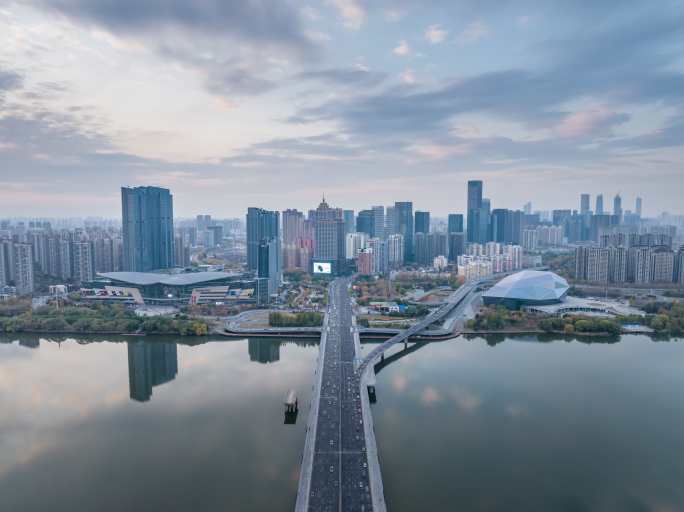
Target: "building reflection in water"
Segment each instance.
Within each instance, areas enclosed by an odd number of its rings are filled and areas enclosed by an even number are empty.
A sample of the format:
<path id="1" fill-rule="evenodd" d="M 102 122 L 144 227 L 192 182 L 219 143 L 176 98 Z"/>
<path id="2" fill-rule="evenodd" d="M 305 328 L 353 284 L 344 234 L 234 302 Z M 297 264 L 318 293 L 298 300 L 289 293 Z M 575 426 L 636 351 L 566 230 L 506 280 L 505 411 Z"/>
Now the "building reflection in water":
<path id="1" fill-rule="evenodd" d="M 166 383 L 174 379 L 178 373 L 177 352 L 177 345 L 173 343 L 162 343 L 141 341 L 127 343 L 128 349 L 129 391 L 131 399 L 142 402 L 150 400 L 153 387 Z"/>
<path id="2" fill-rule="evenodd" d="M 250 360 L 251 361 L 263 363 L 270 363 L 280 361 L 280 347 L 281 343 L 279 340 L 258 338 L 250 338 L 248 341 L 248 349 Z"/>

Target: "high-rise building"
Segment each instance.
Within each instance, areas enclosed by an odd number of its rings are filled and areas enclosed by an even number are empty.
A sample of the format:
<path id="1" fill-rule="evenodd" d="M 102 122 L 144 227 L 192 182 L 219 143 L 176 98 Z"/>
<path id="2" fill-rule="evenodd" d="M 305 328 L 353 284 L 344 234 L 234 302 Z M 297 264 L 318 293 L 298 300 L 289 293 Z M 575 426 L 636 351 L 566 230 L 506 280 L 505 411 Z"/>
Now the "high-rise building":
<path id="1" fill-rule="evenodd" d="M 372 206 L 373 218 L 373 236 L 382 239 L 386 239 L 385 228 L 385 215 L 384 206 Z"/>
<path id="2" fill-rule="evenodd" d="M 355 217 L 354 210 L 343 210 L 343 214 L 345 225 L 345 235 L 350 233 L 355 232 Z"/>
<path id="3" fill-rule="evenodd" d="M 596 197 L 595 210 L 594 214 L 599 215 L 603 215 L 604 213 L 603 199 L 603 195 L 599 193 Z"/>
<path id="4" fill-rule="evenodd" d="M 358 215 L 356 221 L 356 232 L 365 233 L 370 237 L 374 236 L 374 229 L 375 225 L 374 212 L 371 210 L 361 210 Z"/>
<path id="5" fill-rule="evenodd" d="M 396 231 L 404 237 L 404 262 L 414 262 L 414 242 L 413 207 L 412 202 L 395 202 Z"/>
<path id="6" fill-rule="evenodd" d="M 470 180 L 467 185 L 467 241 L 480 243 L 483 237 L 480 234 L 483 186 L 483 182 L 479 180 Z"/>
<path id="7" fill-rule="evenodd" d="M 280 217 L 279 212 L 265 210 L 261 208 L 249 207 L 247 213 L 246 219 L 247 233 L 247 266 L 248 270 L 256 272 L 258 268 L 258 258 L 259 246 L 264 240 L 268 241 L 272 239 L 280 240 L 280 230 L 279 232 Z"/>
<path id="8" fill-rule="evenodd" d="M 642 215 L 642 199 L 641 197 L 636 197 L 635 211 L 636 214 L 640 219 Z"/>
<path id="9" fill-rule="evenodd" d="M 314 226 L 315 236 L 314 259 L 317 261 L 331 262 L 333 273 L 338 274 L 345 268 L 346 255 L 345 254 L 346 249 L 345 244 L 344 222 L 342 210 L 338 208 L 331 208 L 323 198 L 314 214 Z"/>
<path id="10" fill-rule="evenodd" d="M 531 215 L 533 214 L 532 209 L 532 204 L 531 202 L 527 202 L 523 207 L 524 214 L 527 215 Z"/>
<path id="11" fill-rule="evenodd" d="M 280 240 L 276 237 L 262 239 L 258 247 L 258 255 L 257 278 L 268 279 L 268 296 L 276 294 L 280 285 L 282 280 L 282 276 L 280 260 Z"/>
<path id="12" fill-rule="evenodd" d="M 396 268 L 402 266 L 404 262 L 404 242 L 402 234 L 390 234 L 387 239 L 388 261 L 390 268 Z"/>
<path id="13" fill-rule="evenodd" d="M 90 242 L 74 242 L 72 245 L 73 271 L 73 277 L 77 283 L 82 283 L 92 281 L 94 278 L 94 263 L 92 250 L 92 246 Z"/>
<path id="14" fill-rule="evenodd" d="M 174 267 L 174 260 L 173 197 L 168 189 L 156 187 L 142 187 L 130 188 L 124 187 L 121 189 L 122 201 L 123 261 L 124 270 L 142 272 Z"/>
<path id="15" fill-rule="evenodd" d="M 304 234 L 304 213 L 294 209 L 288 209 L 282 212 L 283 244 L 283 268 L 286 270 L 301 268 L 298 256 L 301 245 L 301 241 Z"/>
<path id="16" fill-rule="evenodd" d="M 487 198 L 482 198 L 482 205 L 480 217 L 480 224 L 479 233 L 481 238 L 480 243 L 485 243 L 488 241 L 492 240 L 492 234 L 491 209 L 491 201 Z"/>
<path id="17" fill-rule="evenodd" d="M 376 237 L 368 240 L 367 243 L 368 247 L 372 250 L 373 256 L 373 264 L 374 272 L 381 275 L 386 274 L 389 269 L 389 256 L 387 248 L 387 242 Z"/>
<path id="18" fill-rule="evenodd" d="M 458 257 L 464 253 L 465 245 L 465 234 L 461 232 L 448 233 L 448 257 L 450 262 L 456 262 Z"/>
<path id="19" fill-rule="evenodd" d="M 581 215 L 585 215 L 589 213 L 590 211 L 590 194 L 584 193 L 582 195 L 581 193 L 580 209 L 580 213 Z"/>
<path id="20" fill-rule="evenodd" d="M 345 253 L 346 259 L 351 260 L 356 258 L 361 250 L 366 248 L 367 234 L 363 233 L 354 232 L 346 234 L 346 246 Z"/>
<path id="21" fill-rule="evenodd" d="M 19 243 L 14 243 L 12 246 L 13 255 L 12 259 L 13 269 L 13 279 L 17 294 L 31 294 L 34 290 L 33 252 L 31 244 Z"/>
<path id="22" fill-rule="evenodd" d="M 618 193 L 614 198 L 613 205 L 613 215 L 616 217 L 621 219 L 623 214 L 621 197 Z"/>
<path id="23" fill-rule="evenodd" d="M 385 225 L 385 232 L 387 236 L 398 233 L 395 208 L 394 206 L 386 206 Z"/>
<path id="24" fill-rule="evenodd" d="M 415 211 L 415 220 L 414 224 L 415 228 L 415 233 L 426 233 L 426 234 L 430 232 L 430 212 L 424 211 Z"/>
<path id="25" fill-rule="evenodd" d="M 448 214 L 448 233 L 460 233 L 464 232 L 463 214 Z"/>
<path id="26" fill-rule="evenodd" d="M 197 231 L 203 231 L 208 229 L 212 224 L 212 220 L 211 215 L 197 215 L 196 220 L 196 227 Z"/>

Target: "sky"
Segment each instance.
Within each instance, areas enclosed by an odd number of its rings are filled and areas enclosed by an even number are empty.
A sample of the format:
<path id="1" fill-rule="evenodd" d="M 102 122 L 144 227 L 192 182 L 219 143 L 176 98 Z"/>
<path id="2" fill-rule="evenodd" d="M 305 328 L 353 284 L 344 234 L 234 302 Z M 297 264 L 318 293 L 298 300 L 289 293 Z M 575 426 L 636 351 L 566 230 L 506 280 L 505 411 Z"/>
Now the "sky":
<path id="1" fill-rule="evenodd" d="M 275 209 L 315 207 L 324 194 L 330 205 L 358 209 L 412 199 L 415 209 L 430 210 L 437 215 L 465 211 L 467 179 L 481 179 L 494 208 L 518 208 L 532 200 L 534 209 L 579 208 L 580 193 L 602 194 L 609 210 L 614 194 L 621 193 L 624 209 L 633 209 L 635 197 L 643 197 L 645 215 L 684 212 L 684 1 L 582 0 L 399 0 L 243 1 L 205 0 L 0 0 L 0 216 L 120 216 L 120 186 L 156 185 L 171 188 L 176 216 L 242 216 L 249 205 Z"/>

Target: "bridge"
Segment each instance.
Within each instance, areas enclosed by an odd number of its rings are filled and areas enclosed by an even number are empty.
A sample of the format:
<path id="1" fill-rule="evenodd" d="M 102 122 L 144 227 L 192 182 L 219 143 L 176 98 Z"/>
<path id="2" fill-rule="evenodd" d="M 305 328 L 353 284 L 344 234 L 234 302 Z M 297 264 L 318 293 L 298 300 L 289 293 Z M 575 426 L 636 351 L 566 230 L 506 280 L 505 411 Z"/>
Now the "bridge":
<path id="1" fill-rule="evenodd" d="M 372 366 L 392 346 L 406 341 L 434 323 L 442 320 L 456 308 L 467 303 L 466 299 L 482 282 L 475 282 L 464 285 L 451 295 L 444 305 L 410 328 L 400 332 L 374 349 L 359 363 L 360 351 L 359 332 L 348 291 L 349 279 L 338 278 L 329 286 L 329 304 L 323 324 L 315 381 L 302 461 L 295 512 L 344 511 L 385 512 L 386 508 L 369 399 L 366 387 L 370 376 L 369 367 L 379 371 L 383 366 Z"/>
<path id="2" fill-rule="evenodd" d="M 348 289 L 349 279 L 337 279 L 329 286 L 329 305 L 324 322 L 310 414 L 308 423 L 296 505 L 296 512 L 319 511 L 346 511 L 385 512 L 386 508 L 371 416 L 368 394 L 362 391 L 360 373 L 355 363 L 360 349 L 359 335 L 352 309 Z"/>
<path id="3" fill-rule="evenodd" d="M 366 373 L 369 368 L 373 368 L 378 359 L 380 359 L 386 350 L 399 343 L 404 343 L 411 337 L 426 329 L 431 325 L 442 320 L 457 307 L 464 303 L 464 300 L 484 282 L 484 280 L 467 283 L 458 288 L 449 298 L 443 306 L 429 314 L 426 318 L 407 329 L 392 337 L 369 352 L 360 364 L 358 370 L 365 380 L 367 377 Z"/>

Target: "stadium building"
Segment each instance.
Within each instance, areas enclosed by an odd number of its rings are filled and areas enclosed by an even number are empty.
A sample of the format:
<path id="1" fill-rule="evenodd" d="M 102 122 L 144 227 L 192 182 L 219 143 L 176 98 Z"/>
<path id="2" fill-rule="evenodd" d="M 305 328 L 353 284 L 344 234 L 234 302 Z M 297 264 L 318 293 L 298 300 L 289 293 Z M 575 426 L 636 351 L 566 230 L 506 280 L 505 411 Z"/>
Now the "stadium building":
<path id="1" fill-rule="evenodd" d="M 524 270 L 504 278 L 483 294 L 483 301 L 485 305 L 503 305 L 511 309 L 518 309 L 524 306 L 538 306 L 559 303 L 563 301 L 569 289 L 569 285 L 565 279 L 552 272 L 531 270 Z"/>

